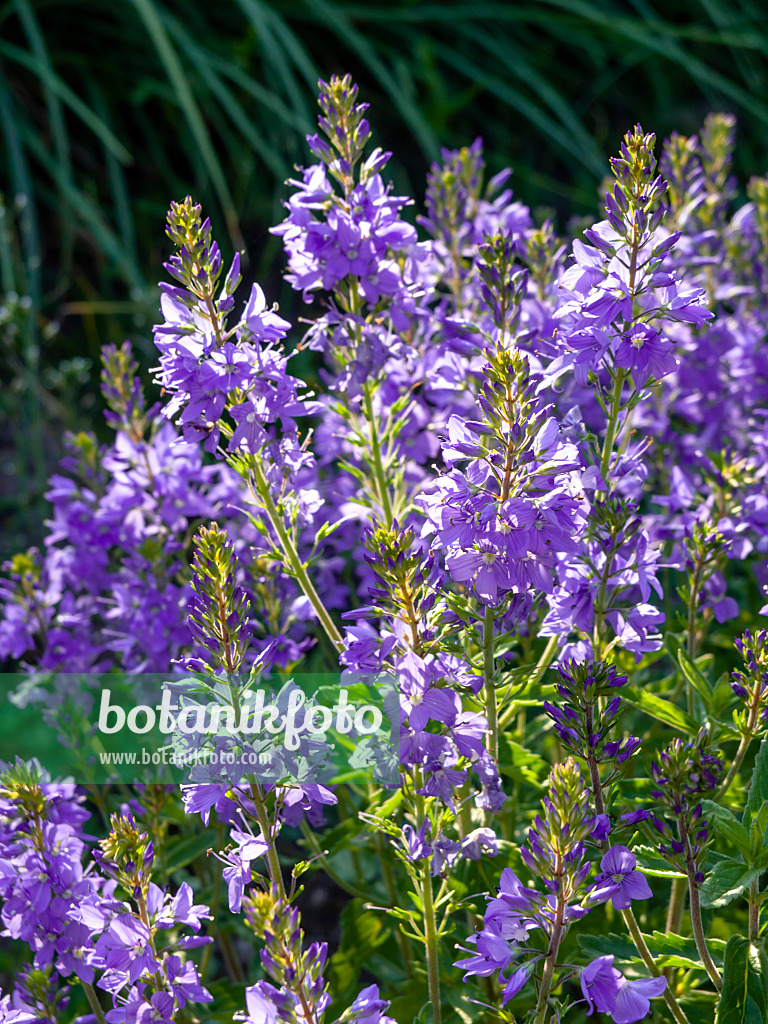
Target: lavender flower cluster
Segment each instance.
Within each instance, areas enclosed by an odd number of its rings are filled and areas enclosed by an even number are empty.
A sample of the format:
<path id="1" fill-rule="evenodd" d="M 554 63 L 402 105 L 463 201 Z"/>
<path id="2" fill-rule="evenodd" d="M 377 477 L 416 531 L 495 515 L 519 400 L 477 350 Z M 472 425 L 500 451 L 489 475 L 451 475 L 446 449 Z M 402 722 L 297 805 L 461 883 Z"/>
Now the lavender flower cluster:
<path id="1" fill-rule="evenodd" d="M 162 672 L 176 697 L 215 692 L 234 706 L 255 679 L 270 680 L 284 697 L 298 669 L 397 681 L 398 784 L 311 775 L 307 743 L 273 779 L 198 771 L 183 788 L 140 785 L 128 803 L 119 787 L 87 792 L 18 761 L 0 775 L 0 895 L 3 932 L 29 959 L 0 1008 L 6 1024 L 80 1019 L 112 1024 L 237 1020 L 252 1024 L 457 1024 L 471 1020 L 549 1024 L 569 1009 L 626 1024 L 654 1015 L 680 1024 L 768 1018 L 762 879 L 768 867 L 768 603 L 768 178 L 754 178 L 740 207 L 730 169 L 736 128 L 730 115 L 709 115 L 699 136 L 674 136 L 661 147 L 638 125 L 625 135 L 603 191 L 603 218 L 570 240 L 513 199 L 506 172 L 486 182 L 482 143 L 445 153 L 429 172 L 422 215 L 386 181 L 390 154 L 372 148 L 367 110 L 349 76 L 320 83 L 319 133 L 307 138 L 312 161 L 290 182 L 284 222 L 273 228 L 285 251 L 285 279 L 305 308 L 293 328 L 256 284 L 242 287 L 243 257 L 226 260 L 201 209 L 190 197 L 170 205 L 154 374 L 162 398 L 149 404 L 128 343 L 104 351 L 103 392 L 113 443 L 78 434 L 48 491 L 52 509 L 45 546 L 16 556 L 1 583 L 0 655 L 30 672 Z M 324 873 L 344 895 L 340 937 L 313 938 L 311 893 Z M 315 392 L 297 373 L 310 359 Z"/>

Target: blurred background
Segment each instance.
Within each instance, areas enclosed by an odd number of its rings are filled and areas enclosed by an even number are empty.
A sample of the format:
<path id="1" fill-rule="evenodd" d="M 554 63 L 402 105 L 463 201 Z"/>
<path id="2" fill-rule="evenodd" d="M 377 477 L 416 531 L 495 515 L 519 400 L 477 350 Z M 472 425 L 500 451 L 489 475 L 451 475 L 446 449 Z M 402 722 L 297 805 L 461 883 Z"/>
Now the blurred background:
<path id="1" fill-rule="evenodd" d="M 731 111 L 738 117 L 737 171 L 742 187 L 750 175 L 768 171 L 768 30 L 764 3 L 745 0 L 625 0 L 538 0 L 526 3 L 438 2 L 343 3 L 330 0 L 162 0 L 7 0 L 0 11 L 0 560 L 42 538 L 46 478 L 60 453 L 65 430 L 102 429 L 98 385 L 100 345 L 131 338 L 145 374 L 154 361 L 151 334 L 166 243 L 162 226 L 169 201 L 190 193 L 205 206 L 224 250 L 245 248 L 254 275 L 290 319 L 296 301 L 280 282 L 281 255 L 267 228 L 282 219 L 281 206 L 294 165 L 308 161 L 304 135 L 314 130 L 316 79 L 349 70 L 369 103 L 375 142 L 396 153 L 390 171 L 398 190 L 423 199 L 425 173 L 443 146 L 458 147 L 483 136 L 489 173 L 511 165 L 516 196 L 565 231 L 574 218 L 596 214 L 600 182 L 624 132 L 637 121 L 662 139 L 674 130 L 693 135 L 709 110 Z"/>

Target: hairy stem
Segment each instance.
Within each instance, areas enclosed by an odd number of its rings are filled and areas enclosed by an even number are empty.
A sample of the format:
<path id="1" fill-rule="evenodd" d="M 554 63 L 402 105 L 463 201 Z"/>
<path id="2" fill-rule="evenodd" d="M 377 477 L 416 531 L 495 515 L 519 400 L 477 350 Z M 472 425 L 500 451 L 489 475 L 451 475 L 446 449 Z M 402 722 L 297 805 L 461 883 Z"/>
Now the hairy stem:
<path id="1" fill-rule="evenodd" d="M 683 878 L 674 878 L 672 884 L 666 924 L 666 931 L 675 934 L 679 933 L 686 902 L 687 884 Z"/>
<path id="2" fill-rule="evenodd" d="M 427 958 L 429 996 L 432 1004 L 434 1024 L 441 1024 L 441 1007 L 440 978 L 438 952 L 438 938 L 431 876 L 430 871 L 430 860 L 424 860 L 421 887 L 422 891 L 423 913 Z"/>
<path id="3" fill-rule="evenodd" d="M 558 896 L 555 915 L 552 926 L 549 948 L 545 962 L 539 993 L 534 1024 L 545 1024 L 548 1013 L 548 1001 L 552 987 L 560 943 L 562 939 L 564 930 L 565 901 L 561 892 Z"/>
<path id="4" fill-rule="evenodd" d="M 707 946 L 702 922 L 698 883 L 696 879 L 696 866 L 687 830 L 683 819 L 678 817 L 678 832 L 685 849 L 686 867 L 688 878 L 689 904 L 693 935 L 699 955 L 706 971 L 717 991 L 721 991 L 722 985 L 722 979 L 712 959 Z"/>
<path id="5" fill-rule="evenodd" d="M 654 977 L 659 977 L 662 973 L 656 964 L 643 936 L 632 910 L 628 908 L 621 911 L 623 919 L 625 923 L 640 957 L 645 965 Z M 666 1004 L 675 1020 L 680 1024 L 689 1024 L 688 1018 L 670 990 L 669 981 L 663 994 Z"/>
<path id="6" fill-rule="evenodd" d="M 621 367 L 614 378 L 614 385 L 610 412 L 607 424 L 600 465 L 600 473 L 607 486 L 607 480 L 609 473 L 611 458 L 613 452 L 620 415 L 622 392 L 626 371 Z"/>
<path id="7" fill-rule="evenodd" d="M 268 850 L 266 856 L 268 868 L 271 880 L 277 891 L 280 898 L 285 901 L 287 897 L 278 855 L 275 846 L 273 832 L 264 801 L 260 786 L 257 782 L 253 782 L 250 789 L 252 798 L 255 808 L 258 822 L 262 832 L 264 840 L 268 845 Z"/>
<path id="8" fill-rule="evenodd" d="M 587 759 L 596 815 L 600 815 L 604 814 L 604 805 L 601 782 L 598 763 L 594 752 L 590 749 Z M 586 713 L 586 729 L 588 742 L 593 730 L 593 704 L 587 704 Z"/>
<path id="9" fill-rule="evenodd" d="M 95 1017 L 96 1017 L 98 1024 L 106 1024 L 105 1016 L 102 1008 L 100 1004 L 96 993 L 92 985 L 81 981 L 82 986 Z"/>

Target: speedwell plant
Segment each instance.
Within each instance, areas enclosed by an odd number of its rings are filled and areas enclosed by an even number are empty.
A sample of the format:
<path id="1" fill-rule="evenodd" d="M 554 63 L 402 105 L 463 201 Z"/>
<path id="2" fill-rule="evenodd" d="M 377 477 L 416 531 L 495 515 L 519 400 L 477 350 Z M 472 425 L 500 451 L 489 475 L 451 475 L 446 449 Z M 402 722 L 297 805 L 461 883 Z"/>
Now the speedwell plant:
<path id="1" fill-rule="evenodd" d="M 390 782 L 354 767 L 321 779 L 309 772 L 197 774 L 183 785 L 83 786 L 50 779 L 36 763 L 8 762 L 0 777 L 0 892 L 4 933 L 24 955 L 0 1010 L 2 1022 L 332 1024 L 602 1021 L 751 1024 L 768 1019 L 764 881 L 768 866 L 768 646 L 765 627 L 768 535 L 768 180 L 752 179 L 740 207 L 730 172 L 734 119 L 711 114 L 699 136 L 657 142 L 636 125 L 611 163 L 601 219 L 569 241 L 511 197 L 505 172 L 486 182 L 480 141 L 431 167 L 421 215 L 386 182 L 389 154 L 373 147 L 365 106 L 348 76 L 320 83 L 320 119 L 274 232 L 283 242 L 287 281 L 306 308 L 292 327 L 257 284 L 243 286 L 244 253 L 226 258 L 193 198 L 170 204 L 153 403 L 145 399 L 128 344 L 104 351 L 103 390 L 115 436 L 110 446 L 77 434 L 48 494 L 52 509 L 46 548 L 16 557 L 4 580 L 0 654 L 35 672 L 164 674 L 174 700 L 213 694 L 240 716 L 249 693 L 268 681 L 280 705 L 299 670 L 396 681 L 399 746 Z M 223 732 L 216 743 L 242 751 L 251 740 Z M 313 910 L 333 885 L 333 912 Z M 301 743 L 323 744 L 315 729 Z"/>

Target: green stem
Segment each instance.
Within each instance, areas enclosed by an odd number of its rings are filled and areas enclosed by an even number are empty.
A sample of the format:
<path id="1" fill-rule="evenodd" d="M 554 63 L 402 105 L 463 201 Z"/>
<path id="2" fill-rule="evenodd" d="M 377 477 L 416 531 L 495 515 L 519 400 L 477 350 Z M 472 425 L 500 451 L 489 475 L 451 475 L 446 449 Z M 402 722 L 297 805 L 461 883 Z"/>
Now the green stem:
<path id="1" fill-rule="evenodd" d="M 662 973 L 656 964 L 643 936 L 632 910 L 628 908 L 621 911 L 625 923 L 640 957 L 645 965 L 654 977 L 660 977 Z M 674 1018 L 679 1024 L 689 1024 L 688 1018 L 670 990 L 668 981 L 667 986 L 663 994 L 666 1004 Z"/>
<path id="2" fill-rule="evenodd" d="M 251 787 L 251 795 L 255 808 L 258 822 L 262 832 L 264 840 L 268 845 L 268 849 L 266 857 L 270 876 L 273 884 L 276 888 L 279 896 L 285 902 L 287 897 L 277 852 L 275 847 L 271 824 L 266 809 L 260 787 L 257 782 L 252 782 Z"/>
<path id="3" fill-rule="evenodd" d="M 610 576 L 617 542 L 615 534 L 612 538 L 611 548 L 606 556 L 605 563 L 601 574 L 598 592 L 594 605 L 593 655 L 596 660 L 600 660 L 604 655 L 603 635 L 606 615 L 608 608 L 605 602 L 607 592 L 608 580 Z"/>
<path id="4" fill-rule="evenodd" d="M 458 819 L 462 837 L 468 835 L 472 830 L 472 825 L 470 804 L 471 790 L 468 778 L 460 787 L 457 794 L 458 812 Z"/>
<path id="5" fill-rule="evenodd" d="M 687 887 L 684 878 L 675 878 L 672 884 L 666 926 L 666 932 L 675 934 L 679 933 L 685 906 L 685 902 Z"/>
<path id="6" fill-rule="evenodd" d="M 527 684 L 528 689 L 537 685 L 550 665 L 557 650 L 557 636 L 551 636 L 537 663 L 533 674 Z M 514 702 L 499 716 L 499 728 L 504 729 L 508 726 L 517 713 Z"/>
<path id="7" fill-rule="evenodd" d="M 82 986 L 92 1010 L 99 1024 L 106 1024 L 105 1016 L 102 1008 L 100 1004 L 96 993 L 92 985 L 81 981 Z"/>
<path id="8" fill-rule="evenodd" d="M 625 369 L 621 368 L 617 371 L 614 381 L 614 387 L 612 401 L 607 425 L 600 466 L 600 473 L 607 486 L 611 458 L 615 441 L 620 413 L 622 391 L 626 373 Z"/>
<path id="9" fill-rule="evenodd" d="M 382 874 L 390 903 L 393 908 L 400 906 L 400 901 L 392 868 L 385 854 L 381 833 L 377 833 L 377 843 Z M 407 980 L 412 978 L 412 966 L 413 958 L 409 940 L 398 925 L 395 930 L 395 936 L 403 963 L 403 967 Z"/>
<path id="10" fill-rule="evenodd" d="M 594 753 L 590 750 L 587 760 L 590 776 L 596 815 L 600 815 L 604 814 L 604 805 L 602 787 L 597 759 Z M 593 704 L 587 704 L 586 715 L 586 729 L 588 738 L 592 733 L 593 727 Z"/>
<path id="11" fill-rule="evenodd" d="M 682 818 L 678 818 L 678 829 L 680 840 L 684 845 L 686 861 L 686 870 L 688 877 L 689 903 L 691 921 L 693 934 L 699 956 L 710 979 L 718 992 L 722 990 L 722 979 L 712 959 L 708 949 L 702 921 L 698 882 L 696 880 L 696 867 L 687 830 Z"/>
<path id="12" fill-rule="evenodd" d="M 485 705 L 487 721 L 486 748 L 491 757 L 498 763 L 498 713 L 494 674 L 494 634 L 495 616 L 493 608 L 489 606 L 485 608 L 483 622 L 483 670 Z"/>
<path id="13" fill-rule="evenodd" d="M 703 557 L 697 559 L 694 575 L 691 585 L 690 598 L 688 612 L 687 639 L 687 653 L 690 661 L 694 662 L 696 647 L 696 613 L 704 564 Z M 693 714 L 694 707 L 693 694 L 693 688 L 690 681 L 686 680 L 687 708 L 689 714 Z"/>
<path id="14" fill-rule="evenodd" d="M 429 995 L 433 1010 L 433 1024 L 441 1024 L 441 1009 L 440 978 L 438 952 L 438 941 L 435 910 L 433 897 L 432 880 L 430 873 L 430 861 L 425 859 L 422 871 L 422 898 L 427 960 Z"/>
<path id="15" fill-rule="evenodd" d="M 750 885 L 749 898 L 749 938 L 751 942 L 755 942 L 759 938 L 760 922 L 760 904 L 758 900 L 759 879 L 755 878 Z"/>
<path id="16" fill-rule="evenodd" d="M 378 496 L 386 526 L 390 528 L 394 520 L 382 458 L 378 431 L 373 407 L 370 387 L 366 384 L 363 388 L 365 415 L 369 425 L 374 474 L 377 486 Z"/>
<path id="17" fill-rule="evenodd" d="M 548 1013 L 548 1000 L 551 992 L 556 966 L 556 962 L 560 944 L 563 934 L 563 926 L 565 911 L 565 902 L 560 894 L 557 902 L 557 906 L 552 928 L 549 948 L 541 980 L 534 1024 L 545 1024 Z"/>
<path id="18" fill-rule="evenodd" d="M 293 574 L 316 613 L 319 620 L 336 651 L 340 653 L 344 646 L 344 641 L 323 602 L 317 593 L 311 580 L 286 529 L 281 515 L 272 498 L 269 485 L 257 455 L 253 462 L 253 471 L 255 479 L 255 491 L 265 510 L 272 526 L 278 537 Z"/>
<path id="19" fill-rule="evenodd" d="M 727 793 L 741 766 L 754 736 L 757 725 L 760 706 L 760 695 L 756 693 L 752 699 L 745 732 L 741 737 L 739 746 L 725 778 L 718 789 L 713 799 L 717 802 L 722 799 Z"/>

